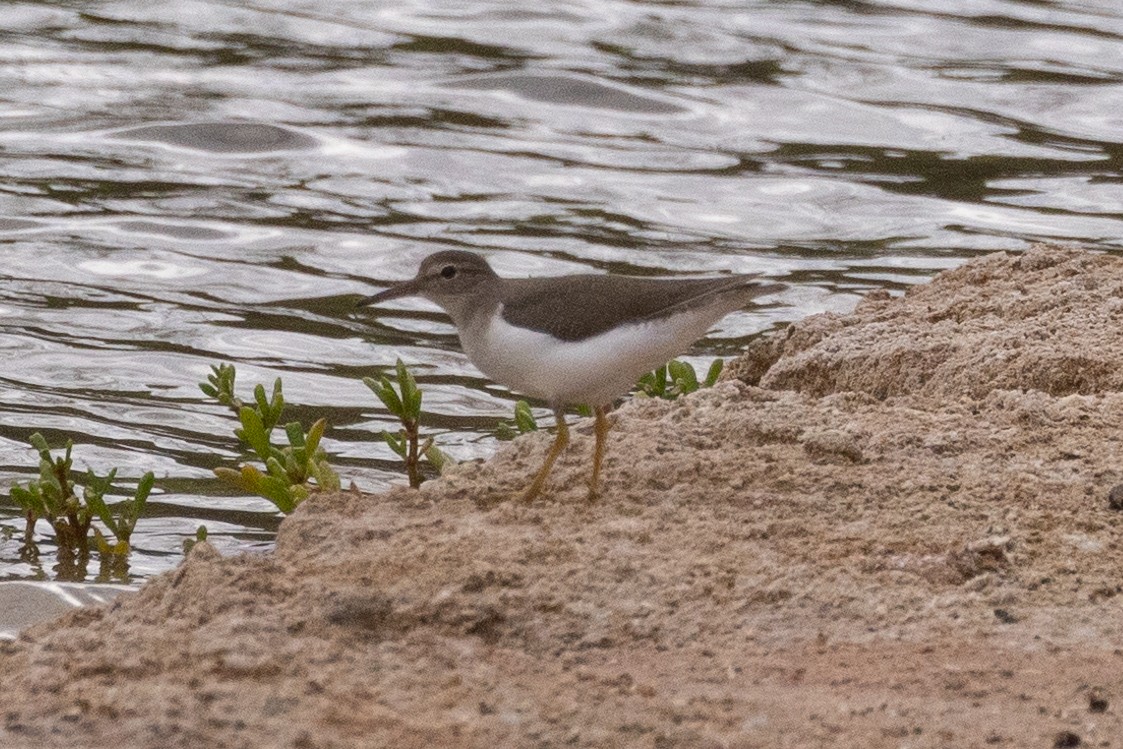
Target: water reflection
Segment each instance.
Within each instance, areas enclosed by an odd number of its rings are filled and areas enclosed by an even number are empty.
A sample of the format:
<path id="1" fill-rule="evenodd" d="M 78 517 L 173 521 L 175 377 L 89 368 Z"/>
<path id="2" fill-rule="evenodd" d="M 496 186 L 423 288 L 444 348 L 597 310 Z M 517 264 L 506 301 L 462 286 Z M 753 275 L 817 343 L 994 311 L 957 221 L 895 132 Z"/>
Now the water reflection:
<path id="1" fill-rule="evenodd" d="M 730 316 L 692 353 L 732 355 L 755 335 L 819 310 L 846 310 L 868 288 L 898 291 L 972 255 L 1053 238 L 1111 251 L 1123 242 L 1119 173 L 1123 172 L 1123 8 L 1112 2 L 924 2 L 876 0 L 841 3 L 574 3 L 538 9 L 480 0 L 464 4 L 355 2 L 325 10 L 300 0 L 264 4 L 197 0 L 188 14 L 175 4 L 116 0 L 97 4 L 8 4 L 0 9 L 0 241 L 0 345 L 9 363 L 0 380 L 0 485 L 32 478 L 35 458 L 25 439 L 38 429 L 56 446 L 73 437 L 89 467 L 134 480 L 148 469 L 158 473 L 154 515 L 138 524 L 130 574 L 141 577 L 173 565 L 200 524 L 226 550 L 267 548 L 278 520 L 266 500 L 230 496 L 210 472 L 239 458 L 232 416 L 197 390 L 214 362 L 235 362 L 244 387 L 283 375 L 294 419 L 329 418 L 327 444 L 345 481 L 373 490 L 399 478 L 397 463 L 375 435 L 392 422 L 359 378 L 400 357 L 416 365 L 433 433 L 458 459 L 482 456 L 496 448 L 490 429 L 509 413 L 513 396 L 481 377 L 459 352 L 451 326 L 428 304 L 404 301 L 391 315 L 355 311 L 354 300 L 413 273 L 421 258 L 442 247 L 482 251 L 505 276 L 590 270 L 647 274 L 760 271 L 790 284 L 778 305 Z M 19 556 L 16 537 L 0 534 L 0 577 L 37 575 Z M 21 528 L 18 513 L 0 499 L 0 529 Z"/>

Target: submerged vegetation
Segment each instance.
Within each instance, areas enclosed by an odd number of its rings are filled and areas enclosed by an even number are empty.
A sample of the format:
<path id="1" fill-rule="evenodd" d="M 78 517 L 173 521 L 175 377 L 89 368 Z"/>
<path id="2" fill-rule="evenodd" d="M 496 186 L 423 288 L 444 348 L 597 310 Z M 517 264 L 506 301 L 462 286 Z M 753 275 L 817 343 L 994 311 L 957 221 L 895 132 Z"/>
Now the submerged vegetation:
<path id="1" fill-rule="evenodd" d="M 89 470 L 82 478 L 73 473 L 72 442 L 68 441 L 61 457 L 54 457 L 46 440 L 41 434 L 35 433 L 28 439 L 39 455 L 39 478 L 26 486 L 14 485 L 10 491 L 11 500 L 23 511 L 26 522 L 21 557 L 32 563 L 37 562 L 39 553 L 35 540 L 35 529 L 39 520 L 43 520 L 53 529 L 58 553 L 58 578 L 64 580 L 82 580 L 86 577 L 92 540 L 99 554 L 101 565 L 100 579 L 127 579 L 130 540 L 138 518 L 142 515 L 154 482 L 154 473 L 148 472 L 141 478 L 131 498 L 109 505 L 104 497 L 112 491 L 117 469 L 113 467 L 104 478 Z M 95 518 L 104 523 L 106 534 L 92 524 Z"/>

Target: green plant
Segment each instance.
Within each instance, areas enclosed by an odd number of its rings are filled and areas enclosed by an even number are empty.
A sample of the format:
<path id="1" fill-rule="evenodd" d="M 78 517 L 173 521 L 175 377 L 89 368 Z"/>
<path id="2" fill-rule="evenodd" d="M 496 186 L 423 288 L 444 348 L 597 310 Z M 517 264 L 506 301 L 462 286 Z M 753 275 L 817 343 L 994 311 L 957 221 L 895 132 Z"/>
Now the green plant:
<path id="1" fill-rule="evenodd" d="M 715 359 L 701 382 L 691 363 L 675 361 L 642 376 L 636 384 L 636 394 L 648 398 L 661 398 L 672 401 L 682 395 L 711 386 L 716 382 L 725 364 L 722 359 Z M 525 401 L 518 401 L 514 406 L 514 424 L 504 421 L 499 422 L 499 426 L 495 427 L 495 438 L 500 439 L 512 439 L 538 429 L 538 422 L 530 409 L 530 404 Z M 591 417 L 593 410 L 584 405 L 578 405 L 575 410 L 584 417 Z"/>
<path id="2" fill-rule="evenodd" d="M 682 395 L 710 386 L 717 382 L 722 368 L 725 364 L 722 359 L 715 359 L 701 382 L 690 363 L 682 362 L 676 359 L 666 365 L 642 376 L 636 384 L 636 394 L 648 398 L 661 398 L 672 401 Z M 495 438 L 500 439 L 512 439 L 538 429 L 538 423 L 527 401 L 518 401 L 514 406 L 514 424 L 502 420 L 495 428 Z M 583 404 L 576 407 L 576 412 L 587 418 L 592 416 L 594 411 Z"/>
<path id="3" fill-rule="evenodd" d="M 207 540 L 208 531 L 205 525 L 199 525 L 193 538 L 184 539 L 183 544 L 183 550 L 185 555 L 189 554 L 196 544 Z"/>
<path id="4" fill-rule="evenodd" d="M 86 503 L 114 536 L 114 543 L 110 544 L 96 527 L 94 533 L 99 551 L 104 554 L 127 555 L 130 549 L 131 536 L 135 528 L 137 521 L 144 511 L 148 497 L 154 484 L 154 474 L 150 471 L 142 477 L 131 499 L 125 500 L 111 507 L 104 501 L 104 494 L 109 491 L 117 469 L 113 468 L 105 478 L 97 477 L 92 471 L 87 474 L 87 483 L 83 492 Z"/>
<path id="5" fill-rule="evenodd" d="M 232 364 L 213 366 L 207 382 L 199 384 L 202 392 L 230 408 L 238 416 L 241 427 L 234 430 L 240 441 L 251 449 L 264 466 L 265 470 L 246 464 L 237 469 L 221 467 L 213 470 L 219 478 L 242 490 L 259 495 L 273 502 L 281 512 L 290 513 L 315 490 L 339 490 L 341 482 L 327 462 L 327 456 L 320 444 L 327 426 L 326 419 L 318 419 L 306 432 L 300 422 L 291 422 L 282 426 L 289 444 L 281 447 L 272 443 L 272 432 L 281 420 L 285 405 L 281 378 L 275 379 L 271 395 L 267 396 L 265 388 L 262 384 L 255 385 L 253 405 L 246 404 L 235 395 L 236 370 Z"/>
<path id="6" fill-rule="evenodd" d="M 423 395 L 412 374 L 399 357 L 395 366 L 396 377 L 393 381 L 384 374 L 378 378 L 364 377 L 363 381 L 383 403 L 391 414 L 397 417 L 402 426 L 396 434 L 383 429 L 381 436 L 388 445 L 405 463 L 410 486 L 416 489 L 422 483 L 421 464 L 423 456 L 438 473 L 456 462 L 452 458 L 435 446 L 431 437 L 421 441 L 419 431 Z"/>
<path id="7" fill-rule="evenodd" d="M 711 365 L 704 380 L 699 381 L 693 366 L 686 362 L 675 360 L 662 367 L 644 375 L 638 382 L 636 395 L 647 397 L 659 397 L 672 400 L 683 394 L 690 393 L 704 387 L 711 387 L 717 380 L 724 366 L 724 361 L 718 358 Z M 516 402 L 514 414 L 514 423 L 500 422 L 496 429 L 496 437 L 501 440 L 511 440 L 518 436 L 539 429 L 536 420 L 527 401 L 521 400 Z M 575 408 L 582 417 L 592 417 L 592 410 L 587 406 L 583 405 Z"/>
<path id="8" fill-rule="evenodd" d="M 30 557 L 38 556 L 34 543 L 34 528 L 39 520 L 44 520 L 53 528 L 63 570 L 61 577 L 84 579 L 91 531 L 104 561 L 108 556 L 127 557 L 130 547 L 130 538 L 139 517 L 143 514 L 147 498 L 154 484 L 154 475 L 150 471 L 142 477 L 131 499 L 109 506 L 104 497 L 110 492 L 117 472 L 115 467 L 103 478 L 91 471 L 87 473 L 80 498 L 77 492 L 78 485 L 71 474 L 73 443 L 68 440 L 63 457 L 53 456 L 45 438 L 39 433 L 33 433 L 28 440 L 39 454 L 39 479 L 24 487 L 16 485 L 11 488 L 10 497 L 23 510 L 26 521 L 25 546 Z M 101 520 L 114 537 L 114 543 L 110 544 L 98 528 L 91 527 L 95 517 Z M 127 575 L 127 565 L 120 561 L 115 565 Z"/>
<path id="9" fill-rule="evenodd" d="M 538 425 L 528 402 L 524 400 L 518 400 L 514 408 L 514 423 L 500 422 L 496 429 L 496 437 L 501 440 L 510 440 L 522 434 L 526 434 L 538 430 Z"/>
<path id="10" fill-rule="evenodd" d="M 711 387 L 717 380 L 724 366 L 724 360 L 716 359 L 711 365 L 703 381 L 699 381 L 695 369 L 689 363 L 677 360 L 673 360 L 666 365 L 643 376 L 637 384 L 638 392 L 650 397 L 657 397 L 672 400 L 684 394 L 694 392 L 703 387 Z"/>
<path id="11" fill-rule="evenodd" d="M 44 437 L 38 432 L 30 436 L 29 441 L 39 454 L 39 480 L 30 482 L 26 488 L 16 485 L 11 488 L 10 497 L 24 511 L 27 522 L 26 535 L 29 541 L 33 535 L 34 527 L 39 519 L 46 520 L 54 530 L 58 547 L 83 555 L 88 554 L 88 534 L 93 515 L 75 493 L 70 474 L 73 444 L 68 440 L 63 457 L 56 458 L 52 455 Z"/>

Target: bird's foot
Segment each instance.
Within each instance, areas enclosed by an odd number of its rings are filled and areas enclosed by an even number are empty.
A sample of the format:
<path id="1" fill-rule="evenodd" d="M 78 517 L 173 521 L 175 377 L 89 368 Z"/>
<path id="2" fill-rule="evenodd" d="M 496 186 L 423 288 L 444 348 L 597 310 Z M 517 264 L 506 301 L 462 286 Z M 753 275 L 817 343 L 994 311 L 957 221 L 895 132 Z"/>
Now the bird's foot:
<path id="1" fill-rule="evenodd" d="M 517 501 L 523 504 L 531 504 L 542 492 L 544 482 L 536 481 L 519 496 Z"/>

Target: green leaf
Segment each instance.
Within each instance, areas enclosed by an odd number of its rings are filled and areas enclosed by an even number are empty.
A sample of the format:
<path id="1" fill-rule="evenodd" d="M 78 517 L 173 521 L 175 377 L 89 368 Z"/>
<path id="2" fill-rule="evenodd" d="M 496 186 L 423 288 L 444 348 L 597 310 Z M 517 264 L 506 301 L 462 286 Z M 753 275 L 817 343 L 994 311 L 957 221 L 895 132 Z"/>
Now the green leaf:
<path id="1" fill-rule="evenodd" d="M 266 396 L 265 387 L 260 383 L 255 386 L 253 393 L 258 412 L 261 416 L 263 421 L 267 423 L 271 414 L 271 406 Z"/>
<path id="2" fill-rule="evenodd" d="M 130 546 L 127 532 L 123 535 L 117 535 L 114 543 L 111 544 L 105 536 L 95 527 L 93 531 L 96 546 L 100 554 L 104 556 L 116 556 L 123 557 L 127 556 L 130 550 Z"/>
<path id="3" fill-rule="evenodd" d="M 412 403 L 413 395 L 416 390 L 416 384 L 413 379 L 402 360 L 398 358 L 395 365 L 396 377 L 397 384 L 404 410 L 405 415 L 410 415 L 410 406 Z"/>
<path id="4" fill-rule="evenodd" d="M 327 423 L 325 418 L 321 418 L 314 423 L 309 429 L 305 439 L 305 445 L 306 453 L 309 459 L 315 458 L 322 438 L 326 430 Z"/>
<path id="5" fill-rule="evenodd" d="M 378 389 L 374 390 L 376 394 L 392 414 L 399 417 L 405 416 L 406 414 L 403 404 L 389 380 L 384 376 L 380 378 Z"/>
<path id="6" fill-rule="evenodd" d="M 714 360 L 711 365 L 704 380 L 704 387 L 711 387 L 715 384 L 723 369 L 724 365 L 724 360 L 719 358 Z"/>
<path id="7" fill-rule="evenodd" d="M 290 485 L 287 481 L 271 476 L 261 476 L 256 483 L 256 493 L 274 503 L 280 511 L 286 514 L 291 513 L 303 497 L 298 496 L 300 488 Z"/>
<path id="8" fill-rule="evenodd" d="M 289 508 L 282 510 L 287 514 L 293 512 L 311 493 L 310 488 L 305 485 L 302 484 L 289 487 L 288 493 L 289 499 Z"/>
<path id="9" fill-rule="evenodd" d="M 663 366 L 643 376 L 638 384 L 646 394 L 653 397 L 664 397 L 666 390 L 666 383 L 667 379 L 666 366 Z"/>
<path id="10" fill-rule="evenodd" d="M 99 495 L 103 495 L 112 489 L 112 481 L 115 479 L 117 468 L 112 468 L 105 478 L 99 477 L 95 472 L 91 470 L 87 472 L 85 492 L 88 494 L 95 493 Z"/>
<path id="11" fill-rule="evenodd" d="M 428 461 L 438 472 L 442 474 L 449 468 L 457 464 L 456 460 L 446 453 L 430 443 L 423 452 L 424 456 Z"/>
<path id="12" fill-rule="evenodd" d="M 37 518 L 46 518 L 49 514 L 48 509 L 42 498 L 38 485 L 33 482 L 28 489 L 24 489 L 18 486 L 12 486 L 10 493 L 11 498 L 25 511 L 32 514 Z"/>
<path id="13" fill-rule="evenodd" d="M 515 422 L 519 433 L 523 434 L 535 431 L 539 428 L 528 401 L 520 400 L 515 403 L 514 414 Z"/>
<path id="14" fill-rule="evenodd" d="M 399 457 L 405 459 L 408 451 L 406 439 L 404 433 L 397 434 L 393 434 L 388 431 L 384 430 L 381 433 L 382 438 Z"/>
<path id="15" fill-rule="evenodd" d="M 422 393 L 421 389 L 415 389 L 411 395 L 409 402 L 406 404 L 408 408 L 408 412 L 415 422 L 419 420 L 421 415 Z"/>
<path id="16" fill-rule="evenodd" d="M 420 416 L 422 397 L 422 391 L 418 388 L 415 378 L 402 361 L 398 358 L 396 365 L 398 383 L 405 416 L 417 420 Z"/>
<path id="17" fill-rule="evenodd" d="M 236 412 L 242 405 L 234 395 L 234 386 L 236 371 L 233 365 L 225 364 L 211 365 L 211 373 L 207 378 L 208 382 L 199 384 L 200 389 L 207 395 L 214 398 L 221 404 L 233 408 Z"/>
<path id="18" fill-rule="evenodd" d="M 269 476 L 284 481 L 288 484 L 289 474 L 281 461 L 277 457 L 270 456 L 265 462 L 266 468 Z"/>
<path id="19" fill-rule="evenodd" d="M 48 459 L 40 460 L 40 483 L 44 492 L 53 492 L 61 501 L 63 489 L 55 470 L 55 464 Z"/>
<path id="20" fill-rule="evenodd" d="M 271 401 L 271 409 L 275 417 L 275 422 L 279 420 L 284 408 L 285 403 L 283 394 L 282 381 L 279 377 L 274 380 L 273 391 Z"/>
<path id="21" fill-rule="evenodd" d="M 698 389 L 698 382 L 695 370 L 689 363 L 677 360 L 674 360 L 668 363 L 667 368 L 679 394 L 694 392 Z"/>
<path id="22" fill-rule="evenodd" d="M 326 491 L 337 491 L 340 487 L 340 482 L 339 478 L 326 461 L 322 460 L 311 461 L 309 469 L 309 474 L 315 481 L 319 489 Z"/>
<path id="23" fill-rule="evenodd" d="M 295 448 L 303 447 L 305 443 L 305 439 L 302 425 L 298 422 L 291 422 L 285 425 L 285 429 L 286 435 L 291 446 Z"/>
<path id="24" fill-rule="evenodd" d="M 41 433 L 36 432 L 29 436 L 29 443 L 39 452 L 41 458 L 50 463 L 52 459 L 50 453 L 49 447 L 45 439 Z"/>
<path id="25" fill-rule="evenodd" d="M 103 479 L 96 476 L 91 470 L 88 474 L 86 486 L 84 490 L 84 499 L 87 506 L 116 536 L 120 536 L 117 519 L 113 515 L 104 500 L 104 493 L 109 490 L 112 479 L 116 472 L 114 468 L 107 477 Z"/>
<path id="26" fill-rule="evenodd" d="M 242 470 L 236 470 L 224 467 L 213 468 L 214 474 L 221 480 L 237 488 L 247 491 L 253 491 L 250 487 L 244 480 L 245 468 L 250 468 L 256 471 L 249 466 L 245 466 Z"/>
<path id="27" fill-rule="evenodd" d="M 270 445 L 266 429 L 258 412 L 248 406 L 243 406 L 238 414 L 243 427 L 241 437 L 247 443 L 262 460 L 266 460 L 270 455 Z"/>
<path id="28" fill-rule="evenodd" d="M 33 498 L 31 492 L 18 486 L 13 486 L 10 490 L 10 496 L 12 500 L 24 510 L 31 510 L 33 505 Z"/>
<path id="29" fill-rule="evenodd" d="M 292 450 L 289 448 L 282 449 L 272 445 L 270 445 L 270 450 L 269 457 L 283 464 L 286 458 L 286 455 Z"/>
<path id="30" fill-rule="evenodd" d="M 263 497 L 274 503 L 283 512 L 290 512 L 295 506 L 287 481 L 263 474 L 253 466 L 245 465 L 238 471 L 222 467 L 213 470 L 217 477 L 240 489 Z"/>
<path id="31" fill-rule="evenodd" d="M 205 525 L 200 525 L 197 529 L 194 538 L 183 539 L 183 550 L 185 554 L 188 554 L 197 543 L 205 541 L 207 538 L 207 530 Z"/>
<path id="32" fill-rule="evenodd" d="M 298 461 L 296 452 L 287 452 L 283 463 L 285 476 L 290 483 L 294 484 L 303 482 L 307 476 L 306 469 L 308 464 L 303 460 Z"/>
<path id="33" fill-rule="evenodd" d="M 150 471 L 143 475 L 139 482 L 136 490 L 134 494 L 134 501 L 142 508 L 143 508 L 154 485 L 154 473 Z"/>
<path id="34" fill-rule="evenodd" d="M 216 366 L 212 365 L 216 383 L 221 391 L 229 393 L 233 393 L 236 379 L 236 370 L 233 364 L 220 364 Z"/>

